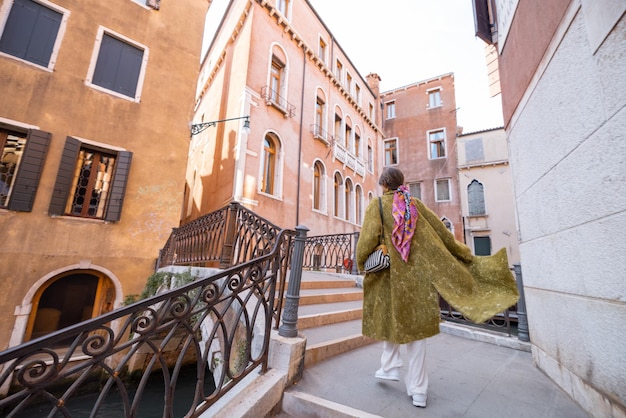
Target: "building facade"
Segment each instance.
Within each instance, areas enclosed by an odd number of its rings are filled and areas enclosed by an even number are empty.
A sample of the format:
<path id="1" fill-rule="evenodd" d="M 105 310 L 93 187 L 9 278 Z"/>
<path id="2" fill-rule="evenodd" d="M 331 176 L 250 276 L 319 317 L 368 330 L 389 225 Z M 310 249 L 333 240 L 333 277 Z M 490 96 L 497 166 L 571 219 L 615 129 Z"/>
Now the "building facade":
<path id="1" fill-rule="evenodd" d="M 125 295 L 140 293 L 153 268 L 159 250 L 179 221 L 189 136 L 186 127 L 190 118 L 200 60 L 201 34 L 208 3 L 199 1 L 117 0 L 89 3 L 78 0 L 0 0 L 0 146 L 1 154 L 0 173 L 0 282 L 4 288 L 0 300 L 0 350 L 90 318 L 122 305 Z"/>
<path id="2" fill-rule="evenodd" d="M 626 111 L 626 2 L 609 0 L 507 1 L 476 1 L 475 6 L 478 35 L 497 47 L 505 127 L 509 144 L 520 235 L 520 252 L 533 357 L 537 365 L 594 417 L 626 417 L 626 334 L 620 328 L 626 320 L 625 239 L 626 219 Z"/>
<path id="3" fill-rule="evenodd" d="M 457 148 L 459 169 L 458 173 L 465 241 L 475 255 L 490 255 L 502 248 L 506 248 L 510 266 L 520 262 L 513 186 L 506 135 L 503 127 L 476 132 L 462 134 L 457 137 Z"/>
<path id="4" fill-rule="evenodd" d="M 204 58 L 197 90 L 194 124 L 222 121 L 191 137 L 187 182 L 182 219 L 185 223 L 237 201 L 278 226 L 289 229 L 301 224 L 309 228 L 309 236 L 358 232 L 367 202 L 379 192 L 377 183 L 380 163 L 377 159 L 382 132 L 379 126 L 377 76 L 362 77 L 308 1 L 255 1 L 233 0 L 229 5 Z"/>
<path id="5" fill-rule="evenodd" d="M 413 195 L 421 199 L 427 206 L 433 210 L 455 235 L 458 240 L 464 242 L 461 214 L 461 204 L 457 172 L 457 160 L 456 145 L 457 127 L 454 76 L 452 72 L 382 93 L 381 98 L 383 105 L 383 128 L 385 135 L 383 143 L 383 166 L 395 166 L 402 170 Z"/>

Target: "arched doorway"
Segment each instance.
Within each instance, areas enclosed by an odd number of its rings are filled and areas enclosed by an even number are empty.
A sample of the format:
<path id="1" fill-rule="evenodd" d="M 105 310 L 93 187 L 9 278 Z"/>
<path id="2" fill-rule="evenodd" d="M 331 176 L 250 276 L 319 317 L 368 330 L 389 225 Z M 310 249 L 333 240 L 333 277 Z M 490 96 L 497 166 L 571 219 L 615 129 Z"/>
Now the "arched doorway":
<path id="1" fill-rule="evenodd" d="M 26 341 L 31 340 L 110 311 L 113 307 L 115 291 L 112 282 L 100 272 L 87 270 L 73 270 L 58 276 L 45 283 L 37 292 L 33 300 L 33 307 L 25 337 Z"/>

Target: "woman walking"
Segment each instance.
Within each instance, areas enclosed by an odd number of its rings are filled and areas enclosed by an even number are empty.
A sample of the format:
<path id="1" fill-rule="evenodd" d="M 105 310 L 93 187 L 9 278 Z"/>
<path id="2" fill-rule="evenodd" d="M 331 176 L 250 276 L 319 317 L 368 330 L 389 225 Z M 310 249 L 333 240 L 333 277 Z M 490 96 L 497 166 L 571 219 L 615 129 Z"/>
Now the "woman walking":
<path id="1" fill-rule="evenodd" d="M 405 345 L 409 364 L 405 378 L 406 389 L 414 405 L 420 407 L 426 407 L 428 380 L 425 365 L 426 338 L 439 334 L 440 313 L 439 295 L 473 322 L 481 323 L 518 302 L 518 293 L 515 281 L 509 269 L 506 252 L 504 248 L 492 256 L 473 256 L 470 249 L 458 241 L 435 214 L 419 200 L 410 196 L 409 190 L 404 184 L 404 175 L 398 168 L 388 167 L 383 170 L 378 183 L 384 188 L 381 200 L 373 199 L 367 207 L 357 247 L 357 265 L 362 272 L 366 259 L 382 241 L 389 248 L 390 267 L 375 273 L 366 273 L 363 284 L 364 293 L 362 334 L 384 342 L 380 368 L 375 374 L 376 379 L 399 380 L 402 363 L 399 346 Z"/>

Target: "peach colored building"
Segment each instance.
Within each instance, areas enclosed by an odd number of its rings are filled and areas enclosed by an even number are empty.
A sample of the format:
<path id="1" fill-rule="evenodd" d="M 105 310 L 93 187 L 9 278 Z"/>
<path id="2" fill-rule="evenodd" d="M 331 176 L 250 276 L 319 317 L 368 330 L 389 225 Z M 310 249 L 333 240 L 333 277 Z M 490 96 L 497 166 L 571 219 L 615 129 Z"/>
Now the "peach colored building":
<path id="1" fill-rule="evenodd" d="M 459 169 L 458 173 L 465 239 L 475 255 L 490 255 L 502 248 L 506 248 L 510 267 L 519 262 L 519 248 L 511 168 L 509 164 L 508 145 L 503 127 L 475 132 L 462 134 L 457 137 L 457 149 Z"/>
<path id="2" fill-rule="evenodd" d="M 191 137 L 186 192 L 182 219 L 184 223 L 237 201 L 273 223 L 286 228 L 304 225 L 310 229 L 309 235 L 358 232 L 366 205 L 371 197 L 378 194 L 377 181 L 380 163 L 377 159 L 382 132 L 379 125 L 377 93 L 359 73 L 333 36 L 307 1 L 255 1 L 233 0 L 229 5 L 203 62 L 197 91 L 194 124 L 249 116 L 249 131 L 244 128 L 245 118 L 218 123 Z M 369 77 L 375 84 L 379 79 L 374 75 Z"/>
<path id="3" fill-rule="evenodd" d="M 0 304 L 0 350 L 105 312 L 121 305 L 127 294 L 140 293 L 153 269 L 155 260 L 172 227 L 179 224 L 189 137 L 186 126 L 190 117 L 198 73 L 204 16 L 208 2 L 189 0 L 115 0 L 107 1 L 57 0 L 0 0 L 0 181 L 0 282 L 2 289 Z"/>
<path id="4" fill-rule="evenodd" d="M 453 74 L 449 73 L 381 93 L 383 105 L 383 129 L 386 136 L 383 142 L 383 166 L 396 166 L 402 170 L 413 194 L 418 197 L 439 216 L 460 241 L 464 241 L 457 170 L 456 136 L 457 132 L 456 106 Z"/>

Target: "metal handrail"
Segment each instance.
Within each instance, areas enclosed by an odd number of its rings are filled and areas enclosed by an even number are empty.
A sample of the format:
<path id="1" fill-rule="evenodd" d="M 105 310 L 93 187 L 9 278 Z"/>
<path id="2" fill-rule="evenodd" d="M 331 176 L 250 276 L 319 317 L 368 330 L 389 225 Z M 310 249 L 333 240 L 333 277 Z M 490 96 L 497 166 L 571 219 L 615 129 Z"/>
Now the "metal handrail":
<path id="1" fill-rule="evenodd" d="M 172 417 L 177 383 L 182 369 L 187 364 L 195 365 L 196 380 L 193 398 L 185 409 L 184 416 L 195 417 L 202 413 L 253 370 L 260 366 L 262 372 L 267 370 L 271 323 L 275 320 L 278 328 L 277 286 L 284 289 L 284 283 L 278 283 L 287 269 L 295 231 L 283 230 L 278 233 L 270 251 L 252 260 L 177 288 L 0 352 L 0 386 L 12 385 L 9 394 L 0 401 L 0 414 L 28 413 L 28 407 L 49 408 L 49 417 L 58 414 L 73 416 L 72 404 L 88 382 L 96 382 L 98 396 L 91 408 L 92 417 L 104 409 L 111 397 L 121 400 L 124 417 L 141 416 L 142 398 L 151 374 L 160 373 L 164 396 L 163 416 Z"/>

